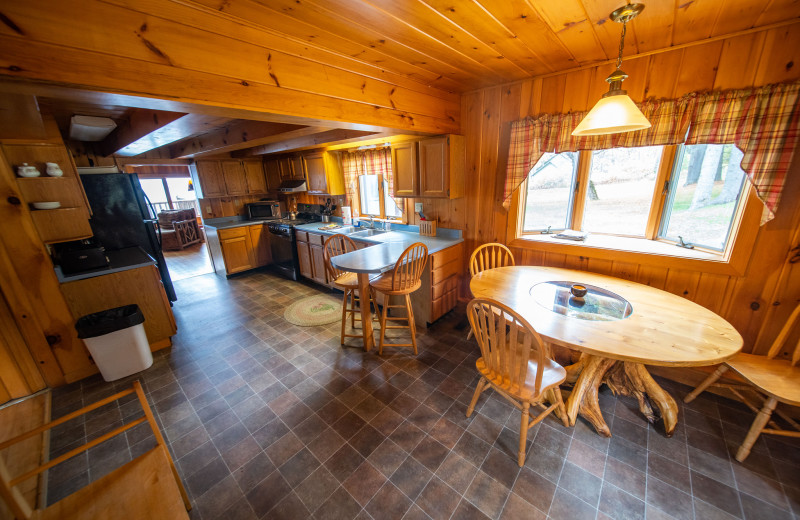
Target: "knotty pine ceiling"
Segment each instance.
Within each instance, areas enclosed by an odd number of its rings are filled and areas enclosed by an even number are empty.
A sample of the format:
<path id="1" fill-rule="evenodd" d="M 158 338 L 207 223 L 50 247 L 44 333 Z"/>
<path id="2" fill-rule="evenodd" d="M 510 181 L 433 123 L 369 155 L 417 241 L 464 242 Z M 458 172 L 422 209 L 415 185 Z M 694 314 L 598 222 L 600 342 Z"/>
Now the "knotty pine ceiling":
<path id="1" fill-rule="evenodd" d="M 617 56 L 622 26 L 609 20 L 609 14 L 625 3 L 619 0 L 194 0 L 200 4 L 246 20 L 258 26 L 333 52 L 346 55 L 435 87 L 461 92 L 609 60 Z M 641 15 L 629 24 L 625 55 L 638 54 L 772 24 L 800 16 L 800 2 L 793 0 L 650 0 Z"/>
<path id="2" fill-rule="evenodd" d="M 366 76 L 401 79 L 403 84 L 426 85 L 455 95 L 481 88 L 604 62 L 616 59 L 622 26 L 609 20 L 609 13 L 624 4 L 621 0 L 180 0 L 183 5 L 206 11 L 283 39 L 305 58 L 322 63 L 338 60 L 355 65 Z M 624 55 L 630 56 L 796 20 L 800 17 L 800 0 L 650 0 L 641 15 L 629 24 Z M 165 144 L 151 145 L 150 150 L 161 148 L 160 156 L 175 158 L 241 150 L 246 146 L 243 140 L 258 135 L 261 140 L 253 146 L 279 142 L 284 131 L 286 140 L 299 139 L 298 143 L 329 144 L 315 141 L 312 134 L 330 135 L 333 127 L 321 128 L 285 125 L 284 129 L 274 123 L 198 116 L 172 124 L 178 128 Z M 53 99 L 47 101 L 63 126 L 70 112 L 105 116 L 124 121 L 132 115 L 125 107 L 103 106 L 92 107 Z M 337 139 L 355 139 L 351 133 L 334 134 Z M 276 143 L 266 153 L 281 149 Z"/>

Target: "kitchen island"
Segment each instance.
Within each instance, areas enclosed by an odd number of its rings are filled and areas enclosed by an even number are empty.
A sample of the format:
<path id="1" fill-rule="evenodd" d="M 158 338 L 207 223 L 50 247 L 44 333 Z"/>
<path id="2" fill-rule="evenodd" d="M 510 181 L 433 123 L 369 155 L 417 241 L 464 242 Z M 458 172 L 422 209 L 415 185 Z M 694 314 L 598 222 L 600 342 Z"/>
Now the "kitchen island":
<path id="1" fill-rule="evenodd" d="M 137 246 L 114 251 L 107 251 L 106 255 L 109 261 L 108 267 L 66 275 L 56 266 L 56 274 L 61 284 L 60 289 L 75 321 L 85 315 L 129 304 L 137 304 L 145 317 L 144 327 L 151 351 L 155 351 L 171 346 L 171 338 L 177 331 L 175 319 L 154 259 Z"/>

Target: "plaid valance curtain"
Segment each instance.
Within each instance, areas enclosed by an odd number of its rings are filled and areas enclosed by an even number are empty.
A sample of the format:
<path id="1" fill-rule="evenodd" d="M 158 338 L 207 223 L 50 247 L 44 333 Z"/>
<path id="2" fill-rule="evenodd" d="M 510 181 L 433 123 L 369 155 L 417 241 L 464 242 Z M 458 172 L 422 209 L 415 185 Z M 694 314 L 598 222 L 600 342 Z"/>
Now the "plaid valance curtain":
<path id="1" fill-rule="evenodd" d="M 359 152 L 350 152 L 346 151 L 342 153 L 342 164 L 345 187 L 346 197 L 354 215 L 360 215 L 360 201 L 358 195 L 358 176 L 364 173 L 363 170 L 364 163 L 363 158 L 363 154 Z"/>
<path id="2" fill-rule="evenodd" d="M 360 207 L 360 200 L 358 194 L 358 175 L 379 175 L 386 181 L 389 195 L 393 194 L 393 181 L 391 157 L 391 151 L 389 147 L 347 152 L 342 152 L 342 163 L 346 194 L 355 216 L 361 214 Z"/>
<path id="3" fill-rule="evenodd" d="M 512 123 L 503 205 L 508 207 L 512 193 L 525 179 L 532 168 L 544 153 L 658 145 L 691 144 L 734 144 L 744 152 L 741 166 L 754 186 L 765 207 L 762 223 L 772 219 L 777 208 L 787 172 L 799 137 L 800 109 L 798 102 L 799 82 L 748 89 L 701 94 L 691 93 L 675 100 L 652 100 L 637 105 L 653 125 L 648 130 L 599 136 L 574 137 L 570 134 L 587 112 L 543 115 L 535 119 L 529 117 Z"/>

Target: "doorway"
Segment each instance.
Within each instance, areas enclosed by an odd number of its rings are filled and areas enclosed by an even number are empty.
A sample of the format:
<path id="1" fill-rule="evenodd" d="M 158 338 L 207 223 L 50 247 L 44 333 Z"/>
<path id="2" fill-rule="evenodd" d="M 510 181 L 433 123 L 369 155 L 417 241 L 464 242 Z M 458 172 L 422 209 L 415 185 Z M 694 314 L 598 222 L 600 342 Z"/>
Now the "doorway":
<path id="1" fill-rule="evenodd" d="M 154 218 L 158 220 L 162 238 L 162 249 L 172 281 L 177 281 L 214 272 L 204 233 L 200 213 L 200 209 L 187 166 L 140 166 L 135 168 L 143 190 L 152 204 Z M 186 222 L 193 218 L 196 223 Z"/>

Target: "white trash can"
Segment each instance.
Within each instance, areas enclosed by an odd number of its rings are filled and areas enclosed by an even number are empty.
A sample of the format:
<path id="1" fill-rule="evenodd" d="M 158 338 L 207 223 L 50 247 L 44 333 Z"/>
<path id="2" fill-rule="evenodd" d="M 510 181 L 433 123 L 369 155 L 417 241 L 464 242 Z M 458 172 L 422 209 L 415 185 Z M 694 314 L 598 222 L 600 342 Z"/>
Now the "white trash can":
<path id="1" fill-rule="evenodd" d="M 113 381 L 131 375 L 149 368 L 153 362 L 152 355 L 143 325 L 144 317 L 138 306 L 133 304 L 83 316 L 75 324 L 79 338 L 83 339 L 104 380 Z"/>

